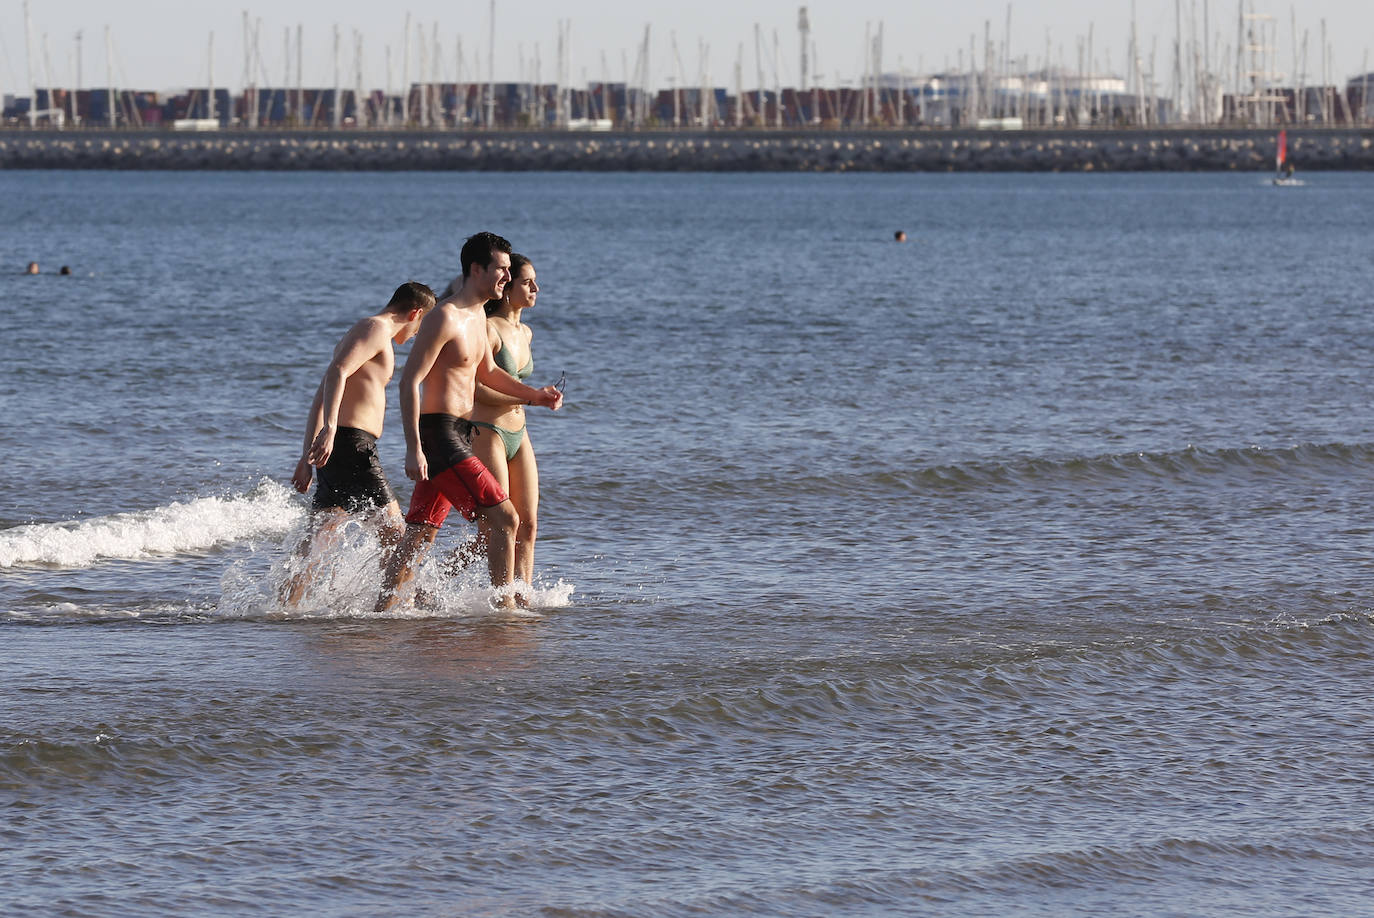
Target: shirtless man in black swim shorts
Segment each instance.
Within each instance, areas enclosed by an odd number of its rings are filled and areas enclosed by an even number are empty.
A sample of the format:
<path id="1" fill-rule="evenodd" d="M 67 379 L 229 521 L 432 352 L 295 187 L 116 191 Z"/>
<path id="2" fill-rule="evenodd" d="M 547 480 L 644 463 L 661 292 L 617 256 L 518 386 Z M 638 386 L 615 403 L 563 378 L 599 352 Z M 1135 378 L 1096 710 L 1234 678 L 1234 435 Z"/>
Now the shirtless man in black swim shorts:
<path id="1" fill-rule="evenodd" d="M 387 567 L 377 609 L 385 612 L 397 602 L 396 589 L 412 579 L 419 555 L 435 540 L 440 526 L 455 505 L 468 520 L 480 515 L 489 528 L 488 557 L 492 585 L 501 588 L 514 582 L 514 546 L 518 517 L 507 495 L 470 448 L 472 426 L 467 419 L 473 405 L 476 380 L 503 394 L 558 410 L 563 396 L 551 385 L 536 390 L 498 368 L 488 341 L 484 303 L 499 298 L 510 278 L 510 243 L 498 235 L 480 232 L 466 240 L 460 254 L 463 277 L 461 284 L 423 319 L 403 371 L 400 386 L 401 411 L 407 445 L 405 471 L 416 484 L 406 518 L 407 528 Z M 514 606 L 514 596 L 504 595 L 502 605 Z"/>
<path id="2" fill-rule="evenodd" d="M 354 513 L 369 516 L 375 524 L 386 556 L 399 540 L 402 532 L 399 504 L 386 479 L 376 449 L 385 414 L 385 388 L 394 371 L 394 344 L 402 344 L 415 334 L 422 319 L 436 301 L 428 286 L 410 281 L 398 287 L 385 309 L 354 324 L 339 342 L 312 404 L 302 452 L 291 481 L 301 494 L 308 490 L 314 473 L 318 478 L 311 509 L 310 531 L 297 552 L 300 557 L 308 556 L 313 541 Z M 308 565 L 290 578 L 281 591 L 284 601 L 295 605 L 306 591 L 310 569 Z"/>

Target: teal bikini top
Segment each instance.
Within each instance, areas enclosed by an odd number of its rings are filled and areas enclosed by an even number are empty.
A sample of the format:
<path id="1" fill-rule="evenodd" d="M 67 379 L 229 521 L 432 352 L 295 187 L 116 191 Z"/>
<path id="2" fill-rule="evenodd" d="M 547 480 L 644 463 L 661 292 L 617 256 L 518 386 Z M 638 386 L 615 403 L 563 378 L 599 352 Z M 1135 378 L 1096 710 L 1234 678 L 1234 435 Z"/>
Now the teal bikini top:
<path id="1" fill-rule="evenodd" d="M 533 364 L 532 353 L 524 365 L 517 369 L 515 365 L 514 356 L 501 340 L 501 345 L 495 355 L 495 360 L 499 367 L 512 376 L 522 381 L 531 375 Z"/>

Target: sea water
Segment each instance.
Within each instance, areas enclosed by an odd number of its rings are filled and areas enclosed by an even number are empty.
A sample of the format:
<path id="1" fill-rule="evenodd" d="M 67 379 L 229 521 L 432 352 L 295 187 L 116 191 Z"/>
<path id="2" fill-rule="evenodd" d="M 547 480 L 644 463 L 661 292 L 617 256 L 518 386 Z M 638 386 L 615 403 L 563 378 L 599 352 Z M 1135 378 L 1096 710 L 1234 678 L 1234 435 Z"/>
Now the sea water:
<path id="1" fill-rule="evenodd" d="M 1335 172 L 1283 189 L 1256 175 L 932 175 L 154 174 L 0 173 L 0 444 L 0 895 L 16 912 L 56 915 L 1272 915 L 1370 913 L 1374 878 L 1371 562 L 1374 457 L 1368 255 L 1374 179 Z M 289 485 L 311 397 L 337 336 L 409 278 L 441 287 L 455 274 L 462 239 L 481 228 L 502 233 L 535 262 L 543 292 L 530 313 L 537 384 L 568 374 L 565 409 L 529 412 L 542 486 L 534 609 L 499 612 L 479 571 L 421 570 L 431 602 L 374 616 L 378 550 L 364 526 L 345 528 L 300 607 L 276 601 L 307 514 Z M 403 502 L 409 495 L 394 388 L 380 455 Z M 472 534 L 456 519 L 440 537 L 446 550 Z"/>

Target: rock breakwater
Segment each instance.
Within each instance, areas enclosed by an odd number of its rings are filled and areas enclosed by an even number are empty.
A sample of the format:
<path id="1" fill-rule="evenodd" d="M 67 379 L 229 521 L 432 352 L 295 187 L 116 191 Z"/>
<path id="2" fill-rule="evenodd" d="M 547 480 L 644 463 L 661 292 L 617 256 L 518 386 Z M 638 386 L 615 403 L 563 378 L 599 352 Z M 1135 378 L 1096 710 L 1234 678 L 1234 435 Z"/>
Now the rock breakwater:
<path id="1" fill-rule="evenodd" d="M 720 171 L 724 172 L 1119 171 L 1262 171 L 1273 167 L 1276 137 L 1270 130 L 1159 130 L 982 132 L 960 131 L 614 133 L 228 132 L 213 134 L 181 134 L 163 131 L 0 131 L 0 169 L 462 171 Z M 1289 130 L 1289 156 L 1301 171 L 1374 169 L 1374 129 Z"/>

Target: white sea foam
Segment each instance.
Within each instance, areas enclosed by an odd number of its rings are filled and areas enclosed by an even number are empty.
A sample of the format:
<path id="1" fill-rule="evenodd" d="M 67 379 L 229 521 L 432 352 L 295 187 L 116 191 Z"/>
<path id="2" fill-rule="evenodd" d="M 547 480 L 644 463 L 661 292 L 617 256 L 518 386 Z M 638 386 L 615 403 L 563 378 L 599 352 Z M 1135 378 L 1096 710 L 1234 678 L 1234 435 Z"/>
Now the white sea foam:
<path id="1" fill-rule="evenodd" d="M 278 537 L 300 522 L 304 511 L 292 498 L 291 490 L 266 478 L 248 492 L 220 497 L 203 497 L 149 509 L 84 520 L 24 525 L 0 532 L 0 570 L 28 564 L 70 568 L 87 567 L 102 560 L 134 560 L 165 555 L 200 552 L 219 546 L 256 538 Z"/>

